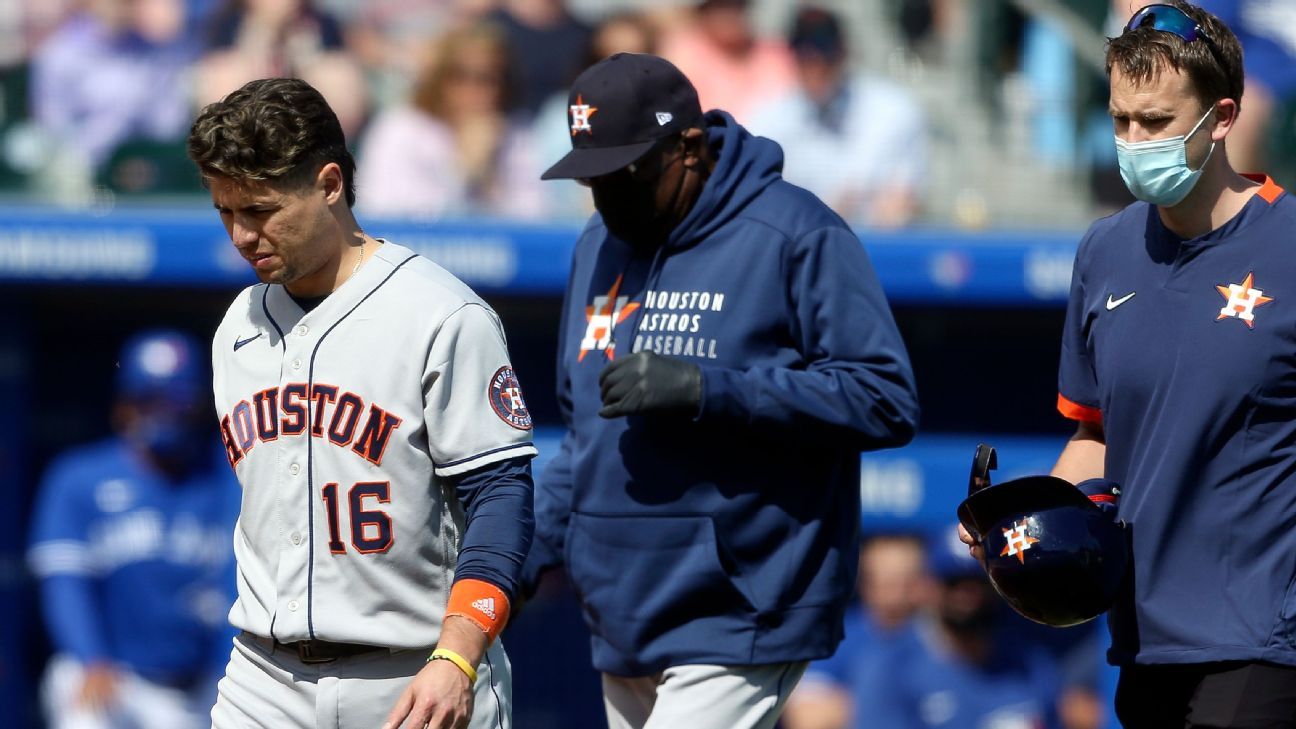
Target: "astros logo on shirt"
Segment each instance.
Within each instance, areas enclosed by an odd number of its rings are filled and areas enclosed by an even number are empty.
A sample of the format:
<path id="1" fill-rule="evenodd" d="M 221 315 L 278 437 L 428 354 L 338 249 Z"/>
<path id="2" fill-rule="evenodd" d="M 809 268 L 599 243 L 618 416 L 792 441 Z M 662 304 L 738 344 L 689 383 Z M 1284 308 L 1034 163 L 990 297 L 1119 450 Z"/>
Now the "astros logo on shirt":
<path id="1" fill-rule="evenodd" d="M 1250 271 L 1240 284 L 1216 285 L 1217 290 L 1227 301 L 1224 307 L 1219 310 L 1217 321 L 1227 318 L 1236 318 L 1244 322 L 1248 328 L 1254 328 L 1255 309 L 1274 300 L 1272 296 L 1265 296 L 1262 290 L 1254 287 L 1254 273 Z"/>
<path id="2" fill-rule="evenodd" d="M 640 307 L 638 302 L 628 304 L 628 296 L 618 296 L 622 282 L 623 276 L 618 276 L 607 295 L 595 297 L 591 306 L 586 308 L 587 328 L 581 343 L 577 362 L 582 361 L 588 352 L 594 350 L 605 351 L 609 360 L 615 359 L 615 344 L 612 337 L 614 328 Z"/>
<path id="3" fill-rule="evenodd" d="M 579 132 L 584 132 L 592 135 L 592 128 L 589 121 L 590 117 L 599 109 L 584 102 L 582 96 L 578 94 L 576 103 L 569 106 L 571 117 L 571 132 L 572 136 L 576 136 Z"/>

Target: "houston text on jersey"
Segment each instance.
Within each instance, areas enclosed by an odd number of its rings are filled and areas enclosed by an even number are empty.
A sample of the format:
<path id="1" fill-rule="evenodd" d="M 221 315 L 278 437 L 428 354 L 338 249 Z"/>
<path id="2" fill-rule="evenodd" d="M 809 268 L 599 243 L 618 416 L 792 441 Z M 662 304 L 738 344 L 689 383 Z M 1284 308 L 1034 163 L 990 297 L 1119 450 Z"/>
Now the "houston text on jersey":
<path id="1" fill-rule="evenodd" d="M 311 436 L 319 438 L 327 437 L 332 444 L 345 448 L 349 445 L 354 453 L 376 465 L 381 465 L 383 454 L 393 432 L 400 426 L 402 419 L 375 404 L 366 405 L 360 396 L 330 384 L 316 383 L 308 387 L 307 383 L 290 383 L 280 388 L 274 387 L 255 393 L 251 398 L 240 401 L 221 420 L 221 435 L 231 467 L 235 467 L 258 442 L 274 441 L 280 436 L 299 436 L 309 427 Z"/>

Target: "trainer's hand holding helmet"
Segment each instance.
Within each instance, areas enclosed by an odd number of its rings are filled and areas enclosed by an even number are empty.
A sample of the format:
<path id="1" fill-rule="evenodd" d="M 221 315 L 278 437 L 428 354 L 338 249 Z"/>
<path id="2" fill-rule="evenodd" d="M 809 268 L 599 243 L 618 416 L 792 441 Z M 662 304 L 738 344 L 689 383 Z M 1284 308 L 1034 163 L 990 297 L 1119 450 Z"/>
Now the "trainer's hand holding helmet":
<path id="1" fill-rule="evenodd" d="M 1030 476 L 992 485 L 988 472 L 995 466 L 994 449 L 981 445 L 974 459 L 968 497 L 958 507 L 957 514 L 962 527 L 960 539 L 975 546 L 977 555 L 997 592 L 1022 616 L 1045 625 L 1064 627 L 1087 622 L 1110 608 L 1122 588 L 1130 558 L 1126 525 L 1116 519 L 1119 487 L 1109 480 L 1091 479 L 1078 486 L 1053 476 Z"/>
<path id="2" fill-rule="evenodd" d="M 702 394 L 702 376 L 700 367 L 694 364 L 644 351 L 615 360 L 604 368 L 599 377 L 602 406 L 599 414 L 606 419 L 635 414 L 670 412 L 696 414 L 700 406 Z"/>
<path id="3" fill-rule="evenodd" d="M 969 552 L 973 558 L 984 564 L 984 549 L 979 542 L 967 529 L 962 523 L 959 523 L 957 529 L 958 537 L 961 542 L 969 547 Z"/>

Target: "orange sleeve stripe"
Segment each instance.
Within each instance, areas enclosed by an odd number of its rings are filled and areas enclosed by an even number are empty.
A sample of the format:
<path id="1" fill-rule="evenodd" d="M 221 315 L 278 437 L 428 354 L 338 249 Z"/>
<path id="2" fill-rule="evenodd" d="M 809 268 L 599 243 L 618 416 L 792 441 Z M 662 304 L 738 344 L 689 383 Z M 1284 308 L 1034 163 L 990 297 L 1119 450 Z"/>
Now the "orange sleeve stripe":
<path id="1" fill-rule="evenodd" d="M 1057 408 L 1062 415 L 1073 420 L 1091 423 L 1102 423 L 1102 414 L 1099 409 L 1075 403 L 1059 393 L 1057 401 Z"/>
<path id="2" fill-rule="evenodd" d="M 464 618 L 474 623 L 494 641 L 507 623 L 511 607 L 508 597 L 499 587 L 485 581 L 474 579 L 464 579 L 455 582 L 451 590 L 446 613 L 446 617 L 456 616 Z"/>
<path id="3" fill-rule="evenodd" d="M 1262 183 L 1261 188 L 1254 193 L 1259 196 L 1271 205 L 1285 190 L 1275 182 L 1271 177 L 1260 174 L 1244 174 L 1243 176 L 1253 181 Z"/>

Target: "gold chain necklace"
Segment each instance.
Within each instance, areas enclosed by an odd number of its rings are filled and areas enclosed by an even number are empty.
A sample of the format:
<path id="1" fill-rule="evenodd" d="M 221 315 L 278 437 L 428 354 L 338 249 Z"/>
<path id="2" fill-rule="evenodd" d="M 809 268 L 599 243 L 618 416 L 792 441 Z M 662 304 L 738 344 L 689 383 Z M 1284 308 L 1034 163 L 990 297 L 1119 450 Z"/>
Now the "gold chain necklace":
<path id="1" fill-rule="evenodd" d="M 361 265 L 363 261 L 364 249 L 364 241 L 362 237 L 362 241 L 360 245 L 359 255 L 351 273 L 353 275 L 357 272 Z"/>

